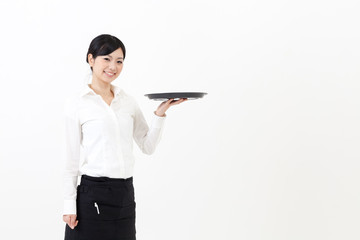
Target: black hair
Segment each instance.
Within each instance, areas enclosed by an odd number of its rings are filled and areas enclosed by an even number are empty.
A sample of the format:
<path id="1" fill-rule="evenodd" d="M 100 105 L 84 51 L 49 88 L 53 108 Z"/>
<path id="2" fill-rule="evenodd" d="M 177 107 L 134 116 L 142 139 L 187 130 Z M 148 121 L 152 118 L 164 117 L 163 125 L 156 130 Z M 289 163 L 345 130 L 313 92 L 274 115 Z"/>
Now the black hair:
<path id="1" fill-rule="evenodd" d="M 108 55 L 119 48 L 121 48 L 123 53 L 124 59 L 125 59 L 126 50 L 124 44 L 117 37 L 107 34 L 103 34 L 96 37 L 91 41 L 86 57 L 86 62 L 89 63 L 88 60 L 88 55 L 91 53 L 94 59 L 98 56 Z M 90 67 L 91 69 L 92 71 L 92 67 Z"/>

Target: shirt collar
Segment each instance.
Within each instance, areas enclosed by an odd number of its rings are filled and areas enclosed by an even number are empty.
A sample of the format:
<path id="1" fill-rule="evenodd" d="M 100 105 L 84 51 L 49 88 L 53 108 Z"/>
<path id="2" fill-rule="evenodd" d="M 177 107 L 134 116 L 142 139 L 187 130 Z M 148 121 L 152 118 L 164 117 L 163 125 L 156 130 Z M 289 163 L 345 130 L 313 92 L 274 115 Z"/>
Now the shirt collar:
<path id="1" fill-rule="evenodd" d="M 81 92 L 80 95 L 81 97 L 85 95 L 91 94 L 96 95 L 96 94 L 93 89 L 90 88 L 90 84 L 86 84 L 84 88 Z M 110 84 L 111 88 L 112 92 L 113 90 L 114 96 L 114 97 L 118 95 L 120 95 L 120 94 L 122 90 L 120 87 L 112 84 Z"/>

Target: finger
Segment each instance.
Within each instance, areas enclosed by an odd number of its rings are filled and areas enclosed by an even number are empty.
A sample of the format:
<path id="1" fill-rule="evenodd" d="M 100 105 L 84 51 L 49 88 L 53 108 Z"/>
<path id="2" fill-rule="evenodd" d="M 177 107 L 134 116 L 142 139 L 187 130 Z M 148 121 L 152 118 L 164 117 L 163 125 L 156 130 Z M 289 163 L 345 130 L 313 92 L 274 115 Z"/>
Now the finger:
<path id="1" fill-rule="evenodd" d="M 67 216 L 66 219 L 66 223 L 69 224 L 70 227 L 70 220 L 71 220 L 70 216 Z"/>
<path id="2" fill-rule="evenodd" d="M 70 218 L 68 222 L 69 227 L 73 229 L 71 215 Z"/>
<path id="3" fill-rule="evenodd" d="M 77 219 L 74 226 L 75 228 L 78 224 L 78 220 Z"/>
<path id="4" fill-rule="evenodd" d="M 74 216 L 73 220 L 74 218 L 73 224 L 73 228 L 75 228 L 76 227 L 78 222 L 77 217 L 77 215 L 74 215 Z"/>
<path id="5" fill-rule="evenodd" d="M 69 222 L 69 216 L 67 215 L 63 215 L 63 220 L 66 224 L 67 223 Z"/>
<path id="6" fill-rule="evenodd" d="M 72 216 L 70 216 L 70 226 L 73 230 L 74 229 L 75 221 L 76 217 Z"/>
<path id="7" fill-rule="evenodd" d="M 182 103 L 183 102 L 187 100 L 188 99 L 182 99 L 174 101 L 169 105 L 171 106 Z"/>
<path id="8" fill-rule="evenodd" d="M 159 106 L 168 105 L 171 101 L 171 99 L 168 99 L 168 100 L 161 102 Z"/>
<path id="9" fill-rule="evenodd" d="M 182 101 L 183 99 L 184 98 L 180 98 L 176 100 L 174 100 L 170 103 Z"/>

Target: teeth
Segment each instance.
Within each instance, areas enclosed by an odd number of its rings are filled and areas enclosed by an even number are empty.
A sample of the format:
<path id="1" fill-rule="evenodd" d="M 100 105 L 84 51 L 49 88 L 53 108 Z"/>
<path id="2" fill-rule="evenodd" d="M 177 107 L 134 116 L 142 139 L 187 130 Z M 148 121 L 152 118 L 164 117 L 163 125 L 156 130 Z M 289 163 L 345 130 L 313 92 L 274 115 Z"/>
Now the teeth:
<path id="1" fill-rule="evenodd" d="M 104 72 L 109 75 L 115 75 L 112 73 Z"/>

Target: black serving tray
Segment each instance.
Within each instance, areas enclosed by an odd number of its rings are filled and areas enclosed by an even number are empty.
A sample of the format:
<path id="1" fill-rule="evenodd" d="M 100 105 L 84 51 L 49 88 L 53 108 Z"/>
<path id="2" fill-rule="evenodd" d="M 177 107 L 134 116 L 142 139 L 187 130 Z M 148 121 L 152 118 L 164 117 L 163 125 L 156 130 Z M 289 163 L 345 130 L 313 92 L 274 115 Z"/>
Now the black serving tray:
<path id="1" fill-rule="evenodd" d="M 162 101 L 170 99 L 178 100 L 182 98 L 187 98 L 188 100 L 192 100 L 200 98 L 201 98 L 208 93 L 202 92 L 168 92 L 166 93 L 156 93 L 146 94 L 143 96 L 147 96 L 149 99 Z"/>

